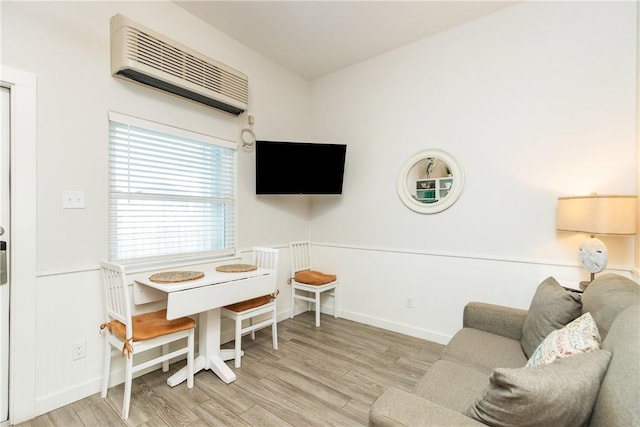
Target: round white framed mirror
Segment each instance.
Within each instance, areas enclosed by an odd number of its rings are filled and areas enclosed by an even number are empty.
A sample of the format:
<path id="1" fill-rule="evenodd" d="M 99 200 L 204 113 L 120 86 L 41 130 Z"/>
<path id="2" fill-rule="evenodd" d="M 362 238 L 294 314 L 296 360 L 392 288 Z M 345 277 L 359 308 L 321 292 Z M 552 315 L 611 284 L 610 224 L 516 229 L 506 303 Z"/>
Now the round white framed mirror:
<path id="1" fill-rule="evenodd" d="M 397 179 L 397 191 L 400 198 L 407 207 L 419 213 L 430 214 L 441 212 L 454 204 L 461 194 L 464 184 L 464 172 L 458 161 L 452 156 L 446 152 L 438 149 L 426 149 L 415 154 L 402 166 Z"/>

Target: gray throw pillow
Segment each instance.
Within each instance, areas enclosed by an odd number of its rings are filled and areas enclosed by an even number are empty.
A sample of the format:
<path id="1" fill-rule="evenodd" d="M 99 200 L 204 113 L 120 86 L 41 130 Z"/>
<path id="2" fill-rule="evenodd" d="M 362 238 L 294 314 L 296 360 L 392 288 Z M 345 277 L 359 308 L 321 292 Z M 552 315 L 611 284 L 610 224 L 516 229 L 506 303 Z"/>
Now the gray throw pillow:
<path id="1" fill-rule="evenodd" d="M 566 291 L 552 276 L 540 283 L 532 300 L 522 328 L 521 346 L 527 358 L 530 358 L 533 353 L 546 336 L 553 331 L 561 328 L 582 314 L 581 293 Z"/>
<path id="2" fill-rule="evenodd" d="M 539 426 L 561 426 L 565 427 L 582 426 L 588 423 L 599 389 L 601 381 L 607 369 L 612 354 L 605 350 L 595 350 L 590 352 L 578 354 L 564 359 L 557 359 L 552 363 L 538 367 L 508 368 L 496 368 L 490 378 L 490 382 L 483 394 L 468 408 L 464 411 L 464 415 L 471 417 L 491 426 L 516 426 L 520 427 Z"/>

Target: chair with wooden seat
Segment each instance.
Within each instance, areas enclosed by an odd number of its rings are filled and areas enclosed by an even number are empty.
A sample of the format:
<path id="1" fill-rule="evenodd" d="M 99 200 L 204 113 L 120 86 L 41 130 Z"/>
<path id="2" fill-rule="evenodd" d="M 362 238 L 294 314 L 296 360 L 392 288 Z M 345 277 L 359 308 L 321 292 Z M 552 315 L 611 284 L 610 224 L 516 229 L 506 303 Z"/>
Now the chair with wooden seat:
<path id="1" fill-rule="evenodd" d="M 262 268 L 274 271 L 274 286 L 272 294 L 266 295 L 226 306 L 221 309 L 221 315 L 235 320 L 235 367 L 240 369 L 242 352 L 241 347 L 241 340 L 243 335 L 250 333 L 251 339 L 255 339 L 255 331 L 271 325 L 272 327 L 272 344 L 274 349 L 278 350 L 277 329 L 277 310 L 276 299 L 278 291 L 277 286 L 278 250 L 264 247 L 254 247 L 253 250 L 251 263 L 259 268 Z M 270 312 L 270 317 L 263 320 L 258 323 L 253 323 L 254 318 L 261 316 Z M 250 323 L 243 327 L 243 322 L 248 319 Z"/>
<path id="2" fill-rule="evenodd" d="M 338 288 L 339 282 L 334 274 L 328 274 L 318 271 L 312 269 L 310 246 L 310 241 L 296 241 L 289 243 L 291 267 L 291 278 L 288 280 L 292 287 L 291 292 L 291 311 L 290 318 L 295 317 L 295 300 L 302 300 L 315 304 L 315 326 L 320 327 L 320 312 L 321 294 L 328 291 L 333 291 L 327 294 L 334 298 L 334 317 L 338 318 Z M 300 294 L 296 291 L 303 291 L 307 294 Z"/>
<path id="3" fill-rule="evenodd" d="M 106 310 L 109 320 L 100 326 L 101 331 L 107 329 L 105 334 L 104 366 L 101 395 L 104 399 L 108 391 L 111 359 L 114 355 L 121 354 L 125 359 L 125 380 L 122 419 L 128 419 L 131 396 L 131 389 L 133 374 L 139 371 L 161 363 L 163 372 L 168 372 L 170 359 L 183 355 L 187 355 L 187 388 L 193 388 L 194 367 L 194 339 L 195 321 L 188 316 L 168 321 L 164 310 L 132 316 L 131 296 L 123 266 L 107 262 L 101 262 L 101 266 L 106 296 Z M 157 348 L 161 349 L 161 355 L 134 365 L 134 360 L 141 353 Z M 186 340 L 186 345 L 169 352 L 169 343 Z"/>

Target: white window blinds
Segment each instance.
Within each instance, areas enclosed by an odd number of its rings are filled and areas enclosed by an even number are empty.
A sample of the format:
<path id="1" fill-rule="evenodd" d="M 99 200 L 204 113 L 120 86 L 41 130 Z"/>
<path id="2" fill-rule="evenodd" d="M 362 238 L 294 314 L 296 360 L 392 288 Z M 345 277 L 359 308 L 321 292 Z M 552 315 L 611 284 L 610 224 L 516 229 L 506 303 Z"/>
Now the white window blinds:
<path id="1" fill-rule="evenodd" d="M 216 138 L 114 113 L 109 113 L 109 173 L 110 177 L 109 198 L 109 240 L 111 260 L 137 261 L 198 256 L 224 256 L 236 253 L 236 151 L 234 143 Z"/>

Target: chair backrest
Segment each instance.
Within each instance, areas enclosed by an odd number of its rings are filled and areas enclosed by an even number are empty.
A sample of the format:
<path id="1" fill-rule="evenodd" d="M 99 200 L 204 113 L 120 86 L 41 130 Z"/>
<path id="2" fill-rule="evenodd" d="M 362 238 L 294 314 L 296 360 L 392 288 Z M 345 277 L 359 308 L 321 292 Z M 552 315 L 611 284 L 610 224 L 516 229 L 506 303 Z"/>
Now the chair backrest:
<path id="1" fill-rule="evenodd" d="M 290 254 L 291 271 L 291 275 L 294 276 L 297 272 L 311 269 L 310 242 L 308 241 L 297 241 L 293 242 L 289 242 Z"/>
<path id="2" fill-rule="evenodd" d="M 257 266 L 258 268 L 262 268 L 274 271 L 274 290 L 277 291 L 277 282 L 278 260 L 278 256 L 280 250 L 266 247 L 254 247 L 252 255 L 252 264 Z"/>
<path id="3" fill-rule="evenodd" d="M 254 247 L 252 255 L 252 264 L 257 266 L 258 268 L 262 268 L 277 271 L 278 267 L 278 255 L 279 251 L 276 249 L 265 247 Z"/>
<path id="4" fill-rule="evenodd" d="M 101 267 L 105 289 L 107 315 L 113 320 L 117 320 L 126 325 L 126 336 L 129 337 L 133 336 L 132 329 L 130 296 L 125 272 L 123 266 L 116 264 L 103 261 Z"/>

